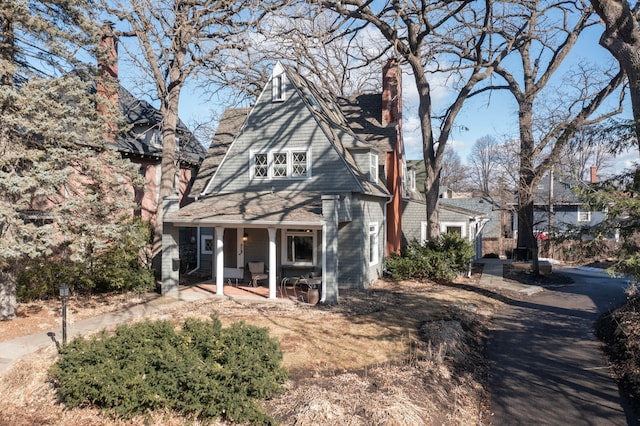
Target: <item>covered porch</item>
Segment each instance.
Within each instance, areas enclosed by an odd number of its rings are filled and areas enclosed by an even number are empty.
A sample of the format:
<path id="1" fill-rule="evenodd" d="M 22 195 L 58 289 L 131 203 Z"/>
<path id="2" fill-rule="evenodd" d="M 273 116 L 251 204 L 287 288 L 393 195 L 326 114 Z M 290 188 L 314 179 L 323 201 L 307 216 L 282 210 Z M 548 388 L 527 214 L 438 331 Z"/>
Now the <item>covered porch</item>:
<path id="1" fill-rule="evenodd" d="M 274 300 L 282 296 L 282 288 L 292 282 L 285 278 L 291 277 L 305 280 L 318 290 L 320 301 L 324 303 L 337 303 L 337 217 L 333 223 L 322 214 L 327 204 L 335 203 L 335 197 L 312 195 L 283 198 L 280 194 L 267 193 L 263 194 L 228 194 L 205 199 L 178 210 L 170 198 L 165 200 L 162 279 L 161 290 L 164 295 L 174 292 L 185 274 L 181 277 L 179 271 L 178 228 L 197 228 L 198 256 L 199 261 L 197 268 L 205 273 L 203 278 L 211 284 L 205 291 L 215 291 L 215 295 L 222 296 L 237 289 L 258 294 L 266 290 L 266 298 Z M 329 211 L 336 210 L 332 205 Z"/>

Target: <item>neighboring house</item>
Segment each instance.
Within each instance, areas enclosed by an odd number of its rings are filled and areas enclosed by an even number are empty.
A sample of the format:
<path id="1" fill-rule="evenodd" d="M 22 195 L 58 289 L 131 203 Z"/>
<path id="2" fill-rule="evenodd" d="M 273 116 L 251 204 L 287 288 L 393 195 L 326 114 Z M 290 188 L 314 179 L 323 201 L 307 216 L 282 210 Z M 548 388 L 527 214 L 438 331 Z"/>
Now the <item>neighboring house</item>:
<path id="1" fill-rule="evenodd" d="M 275 298 L 277 282 L 285 276 L 315 273 L 322 276 L 322 302 L 337 303 L 340 287 L 366 287 L 383 274 L 385 253 L 399 251 L 404 238 L 402 205 L 412 202 L 403 197 L 402 173 L 404 162 L 401 134 L 399 65 L 392 59 L 384 69 L 383 94 L 336 100 L 324 94 L 302 76 L 279 63 L 274 67 L 271 77 L 253 107 L 246 109 L 229 109 L 223 114 L 209 151 L 191 191 L 194 203 L 177 210 L 176 200 L 167 200 L 163 244 L 163 293 L 176 291 L 179 278 L 176 266 L 178 254 L 178 227 L 198 228 L 199 269 L 215 276 L 218 294 L 223 294 L 223 286 L 227 278 L 246 276 L 245 265 L 251 261 L 263 262 L 267 270 L 270 298 Z"/>
<path id="2" fill-rule="evenodd" d="M 162 146 L 162 117 L 159 110 L 145 101 L 136 98 L 118 83 L 118 63 L 117 40 L 111 23 L 107 23 L 102 30 L 101 46 L 107 50 L 109 62 L 99 64 L 101 76 L 96 83 L 96 89 L 104 103 L 98 105 L 98 110 L 114 122 L 119 118 L 114 113 L 116 104 L 127 130 L 123 132 L 119 131 L 115 125 L 111 125 L 112 134 L 106 134 L 105 139 L 126 158 L 139 165 L 139 173 L 145 177 L 145 187 L 135 193 L 136 202 L 140 209 L 135 213 L 153 225 L 159 200 L 159 190 L 161 174 Z M 206 151 L 180 119 L 177 126 L 176 145 L 178 166 L 176 185 L 179 191 L 180 205 L 186 205 L 189 201 L 186 196 L 199 167 L 204 158 Z"/>
<path id="3" fill-rule="evenodd" d="M 586 186 L 597 181 L 596 167 L 591 167 L 590 183 L 569 177 L 556 174 L 552 172 L 543 177 L 537 187 L 534 202 L 534 234 L 541 239 L 547 239 L 548 235 L 561 234 L 580 228 L 591 228 L 602 222 L 606 217 L 606 211 L 592 211 L 576 193 L 575 189 Z M 517 229 L 517 222 L 514 222 L 514 229 Z"/>
<path id="4" fill-rule="evenodd" d="M 509 210 L 501 207 L 499 202 L 490 197 L 467 193 L 456 193 L 445 188 L 441 193 L 440 204 L 440 232 L 459 232 L 462 237 L 467 239 L 474 244 L 476 259 L 489 254 L 494 254 L 505 257 L 506 252 L 513 250 L 515 244 L 514 238 L 510 238 L 512 216 Z"/>

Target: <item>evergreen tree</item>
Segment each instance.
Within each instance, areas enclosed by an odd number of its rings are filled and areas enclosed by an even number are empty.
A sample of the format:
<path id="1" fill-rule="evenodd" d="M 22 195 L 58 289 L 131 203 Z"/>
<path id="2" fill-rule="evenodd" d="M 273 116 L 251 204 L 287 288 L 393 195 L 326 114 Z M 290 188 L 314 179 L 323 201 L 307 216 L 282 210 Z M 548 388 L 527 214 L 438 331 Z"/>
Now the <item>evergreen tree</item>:
<path id="1" fill-rule="evenodd" d="M 81 258 L 106 246 L 127 233 L 133 207 L 132 185 L 136 175 L 133 165 L 121 159 L 119 154 L 105 145 L 103 139 L 106 129 L 96 109 L 93 78 L 78 58 L 92 52 L 90 46 L 96 46 L 97 30 L 89 13 L 90 0 L 4 0 L 0 6 L 0 319 L 12 319 L 15 315 L 15 276 L 25 258 Z"/>

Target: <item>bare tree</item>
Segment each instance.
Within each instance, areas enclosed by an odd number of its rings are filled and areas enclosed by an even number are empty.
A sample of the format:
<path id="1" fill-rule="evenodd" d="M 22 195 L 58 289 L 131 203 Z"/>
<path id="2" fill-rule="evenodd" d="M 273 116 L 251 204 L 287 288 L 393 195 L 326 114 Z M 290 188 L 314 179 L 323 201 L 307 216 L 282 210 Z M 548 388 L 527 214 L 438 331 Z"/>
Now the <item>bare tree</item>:
<path id="1" fill-rule="evenodd" d="M 500 172 L 499 156 L 500 144 L 494 137 L 488 135 L 481 138 L 476 141 L 468 158 L 467 162 L 470 166 L 471 179 L 474 184 L 474 188 L 479 190 L 486 195 L 490 195 L 491 191 L 497 187 L 498 179 Z"/>
<path id="2" fill-rule="evenodd" d="M 590 175 L 591 167 L 594 166 L 598 174 L 602 175 L 611 169 L 613 157 L 612 144 L 606 133 L 601 131 L 600 128 L 592 126 L 586 126 L 577 130 L 575 134 L 567 144 L 558 159 L 556 170 L 581 180 L 590 180 Z"/>
<path id="3" fill-rule="evenodd" d="M 460 110 L 474 87 L 492 74 L 494 69 L 513 47 L 509 39 L 495 40 L 489 35 L 495 19 L 492 0 L 487 0 L 481 4 L 469 1 L 432 2 L 427 0 L 406 2 L 397 0 L 386 2 L 374 2 L 362 0 L 320 0 L 318 4 L 344 18 L 337 21 L 333 33 L 335 37 L 349 37 L 358 32 L 374 30 L 388 43 L 379 50 L 364 52 L 374 59 L 385 55 L 397 57 L 410 68 L 419 96 L 418 113 L 423 144 L 423 155 L 426 171 L 425 187 L 428 228 L 428 239 L 439 235 L 437 207 L 443 159 L 451 131 Z M 453 99 L 440 115 L 434 114 L 430 75 L 441 73 L 450 79 L 449 87 L 454 89 Z"/>
<path id="4" fill-rule="evenodd" d="M 466 167 L 462 162 L 459 154 L 448 145 L 442 160 L 442 166 L 440 180 L 440 185 L 445 186 L 456 191 L 466 191 L 472 188 L 469 178 L 469 175 Z"/>
<path id="5" fill-rule="evenodd" d="M 526 29 L 513 40 L 514 31 L 503 31 L 500 35 L 512 40 L 517 47 L 514 51 L 521 65 L 520 69 L 497 66 L 496 73 L 504 80 L 504 85 L 492 84 L 482 90 L 506 89 L 513 95 L 518 105 L 518 118 L 520 143 L 518 180 L 518 246 L 529 248 L 532 253 L 534 271 L 538 272 L 537 253 L 537 242 L 533 231 L 534 195 L 537 184 L 554 163 L 575 132 L 580 127 L 616 114 L 619 109 L 594 117 L 596 111 L 607 97 L 623 83 L 623 73 L 612 74 L 604 70 L 597 74 L 584 72 L 579 74 L 581 86 L 572 86 L 575 90 L 569 92 L 569 86 L 563 81 L 561 86 L 551 87 L 552 78 L 575 44 L 584 29 L 596 23 L 592 16 L 592 8 L 578 0 L 573 2 L 511 4 L 510 7 L 519 10 Z M 522 23 L 513 22 L 514 28 L 522 28 Z M 548 92 L 554 93 L 556 99 Z"/>
<path id="6" fill-rule="evenodd" d="M 628 0 L 590 0 L 593 7 L 605 24 L 605 30 L 600 39 L 600 44 L 610 52 L 617 60 L 624 71 L 629 81 L 629 89 L 635 125 L 636 140 L 640 152 L 640 25 L 638 21 L 638 3 L 631 4 Z"/>
<path id="7" fill-rule="evenodd" d="M 221 70 L 225 61 L 233 61 L 236 51 L 243 48 L 242 40 L 247 37 L 261 16 L 258 11 L 270 7 L 270 2 L 258 2 L 250 0 L 232 1 L 194 0 L 133 0 L 127 1 L 113 0 L 100 0 L 108 13 L 125 23 L 128 29 L 120 32 L 120 36 L 137 38 L 140 55 L 130 55 L 140 70 L 144 70 L 155 87 L 156 95 L 160 103 L 160 111 L 162 118 L 162 140 L 163 150 L 159 196 L 160 201 L 175 192 L 176 157 L 176 127 L 178 122 L 179 104 L 182 89 L 189 78 L 204 70 Z M 161 247 L 162 221 L 162 202 L 159 201 L 156 214 L 153 253 L 157 260 Z"/>

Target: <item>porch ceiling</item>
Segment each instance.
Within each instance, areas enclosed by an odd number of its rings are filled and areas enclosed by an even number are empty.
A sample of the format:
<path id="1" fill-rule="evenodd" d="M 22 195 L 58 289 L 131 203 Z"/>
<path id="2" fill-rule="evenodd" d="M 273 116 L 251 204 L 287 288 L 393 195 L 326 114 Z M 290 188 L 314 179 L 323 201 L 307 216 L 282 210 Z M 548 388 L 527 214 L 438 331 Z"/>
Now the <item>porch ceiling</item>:
<path id="1" fill-rule="evenodd" d="M 322 205 L 321 194 L 317 193 L 265 192 L 250 192 L 246 193 L 223 194 L 210 196 L 196 201 L 176 211 L 169 213 L 164 217 L 164 221 L 185 226 L 237 224 L 257 226 L 294 224 L 310 226 L 321 226 L 324 222 L 322 214 Z"/>

